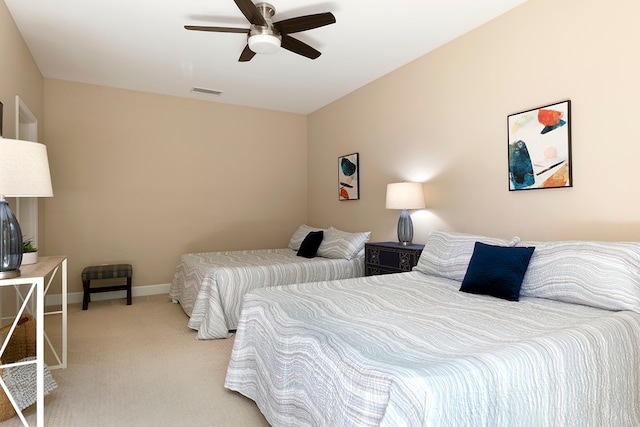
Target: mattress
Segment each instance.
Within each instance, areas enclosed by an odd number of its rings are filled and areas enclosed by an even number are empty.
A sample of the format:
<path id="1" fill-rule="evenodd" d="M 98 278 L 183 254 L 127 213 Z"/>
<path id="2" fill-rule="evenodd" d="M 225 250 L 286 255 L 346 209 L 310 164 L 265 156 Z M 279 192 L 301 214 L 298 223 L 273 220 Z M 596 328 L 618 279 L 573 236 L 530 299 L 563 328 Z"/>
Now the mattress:
<path id="1" fill-rule="evenodd" d="M 230 335 L 229 331 L 236 329 L 242 306 L 243 297 L 249 291 L 264 287 L 306 282 L 360 277 L 364 275 L 364 260 L 362 255 L 349 260 L 318 257 L 309 259 L 297 256 L 294 250 L 288 248 L 199 253 L 184 254 L 179 260 L 170 288 L 170 297 L 179 304 L 190 318 L 187 326 L 198 331 L 197 338 L 202 339 L 226 338 Z"/>
<path id="2" fill-rule="evenodd" d="M 459 292 L 460 282 L 416 272 L 262 289 L 247 293 L 224 386 L 254 400 L 269 422 L 275 426 L 569 426 L 640 426 L 640 345 L 640 315 L 627 311 L 612 311 L 527 296 L 516 302 Z"/>

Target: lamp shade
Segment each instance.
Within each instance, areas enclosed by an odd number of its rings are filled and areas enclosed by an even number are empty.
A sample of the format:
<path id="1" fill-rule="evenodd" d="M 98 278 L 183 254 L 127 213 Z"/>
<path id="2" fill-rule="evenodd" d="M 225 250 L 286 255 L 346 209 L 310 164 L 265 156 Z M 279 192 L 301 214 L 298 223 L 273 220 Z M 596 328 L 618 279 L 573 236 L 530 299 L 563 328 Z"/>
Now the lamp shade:
<path id="1" fill-rule="evenodd" d="M 4 197 L 49 197 L 53 196 L 46 146 L 33 142 L 0 138 L 0 279 L 6 279 L 20 276 L 19 268 L 22 262 L 23 252 L 22 232 L 18 221 Z"/>
<path id="2" fill-rule="evenodd" d="M 0 138 L 0 195 L 8 197 L 52 197 L 53 194 L 46 146 L 40 143 Z"/>
<path id="3" fill-rule="evenodd" d="M 386 209 L 422 209 L 426 207 L 422 183 L 406 182 L 399 183 L 392 183 L 387 185 L 386 200 Z"/>

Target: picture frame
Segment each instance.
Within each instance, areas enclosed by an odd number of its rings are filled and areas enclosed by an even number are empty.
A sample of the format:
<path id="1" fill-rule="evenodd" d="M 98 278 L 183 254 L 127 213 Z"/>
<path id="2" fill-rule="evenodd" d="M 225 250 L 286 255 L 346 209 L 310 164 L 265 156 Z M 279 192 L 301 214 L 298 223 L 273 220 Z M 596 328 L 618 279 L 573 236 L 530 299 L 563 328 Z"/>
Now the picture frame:
<path id="1" fill-rule="evenodd" d="M 0 137 L 3 137 L 3 104 L 4 103 L 0 102 Z"/>
<path id="2" fill-rule="evenodd" d="M 571 148 L 571 100 L 567 100 L 513 114 L 507 116 L 508 138 L 508 169 L 509 191 L 573 187 Z"/>
<path id="3" fill-rule="evenodd" d="M 353 200 L 358 200 L 360 196 L 359 187 L 359 152 L 338 157 L 338 192 L 340 201 Z"/>

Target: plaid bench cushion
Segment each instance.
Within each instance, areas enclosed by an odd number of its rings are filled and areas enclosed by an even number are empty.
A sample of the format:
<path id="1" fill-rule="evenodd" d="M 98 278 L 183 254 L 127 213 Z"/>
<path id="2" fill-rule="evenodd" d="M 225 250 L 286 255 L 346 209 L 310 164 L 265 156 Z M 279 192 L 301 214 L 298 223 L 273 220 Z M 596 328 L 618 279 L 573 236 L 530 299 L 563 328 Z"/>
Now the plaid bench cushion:
<path id="1" fill-rule="evenodd" d="M 132 275 L 132 266 L 129 264 L 119 264 L 115 265 L 110 265 L 90 266 L 83 269 L 82 276 L 82 280 L 84 281 L 101 279 L 118 278 L 125 277 L 130 278 Z"/>

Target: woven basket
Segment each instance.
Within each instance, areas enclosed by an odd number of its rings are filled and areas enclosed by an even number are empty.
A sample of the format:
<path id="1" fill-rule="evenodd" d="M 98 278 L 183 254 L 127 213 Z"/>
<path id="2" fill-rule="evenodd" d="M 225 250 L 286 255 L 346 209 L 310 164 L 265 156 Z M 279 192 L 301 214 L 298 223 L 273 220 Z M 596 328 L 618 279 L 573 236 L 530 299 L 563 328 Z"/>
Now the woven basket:
<path id="1" fill-rule="evenodd" d="M 36 326 L 35 321 L 30 314 L 25 314 L 20 319 L 6 347 L 4 352 L 0 357 L 0 364 L 4 364 L 13 363 L 27 357 L 31 357 L 36 356 Z M 0 386 L 0 421 L 4 421 L 17 415 L 13 406 Z M 0 346 L 9 332 L 12 325 L 8 325 L 0 329 Z M 0 368 L 0 376 L 4 370 Z"/>

